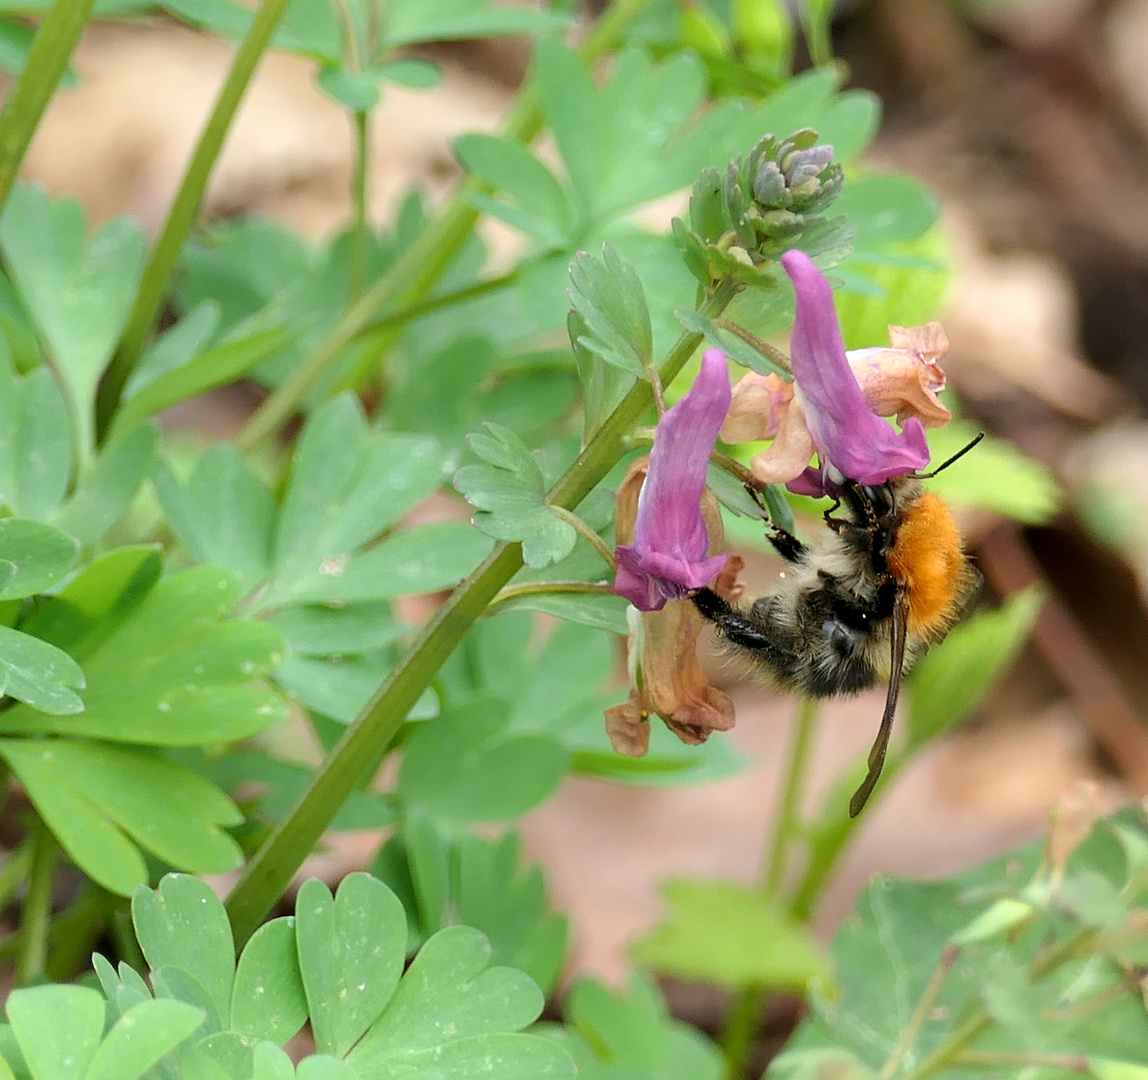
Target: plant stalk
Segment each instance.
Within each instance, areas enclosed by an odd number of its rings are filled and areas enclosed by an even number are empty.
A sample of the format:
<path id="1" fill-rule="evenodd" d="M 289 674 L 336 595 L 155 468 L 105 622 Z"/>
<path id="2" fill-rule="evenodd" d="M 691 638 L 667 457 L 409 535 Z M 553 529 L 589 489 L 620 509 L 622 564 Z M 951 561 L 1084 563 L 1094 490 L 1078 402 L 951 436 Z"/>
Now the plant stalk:
<path id="1" fill-rule="evenodd" d="M 41 819 L 35 818 L 31 825 L 32 858 L 20 927 L 21 939 L 16 959 L 15 978 L 17 985 L 25 985 L 41 977 L 44 973 L 47 956 L 48 932 L 50 922 L 54 874 L 57 848 L 55 838 Z"/>
<path id="2" fill-rule="evenodd" d="M 481 214 L 469 204 L 471 196 L 483 188 L 471 179 L 465 179 L 434 221 L 430 222 L 383 276 L 366 289 L 335 327 L 282 385 L 269 395 L 244 426 L 235 443 L 245 454 L 265 442 L 292 416 L 315 385 L 368 324 L 378 319 L 381 310 L 409 306 L 425 299 L 467 239 Z M 586 62 L 605 55 L 615 44 L 621 28 L 651 0 L 614 0 L 577 52 Z M 543 116 L 532 87 L 527 86 L 518 96 L 502 128 L 502 136 L 524 144 L 531 142 L 542 128 Z M 398 333 L 393 329 L 371 354 L 372 358 L 389 349 Z M 352 379 L 365 373 L 355 372 Z"/>
<path id="3" fill-rule="evenodd" d="M 239 48 L 174 199 L 162 232 L 151 254 L 117 350 L 101 382 L 97 399 L 96 414 L 98 438 L 102 440 L 109 432 L 125 386 L 142 353 L 185 241 L 195 221 L 210 177 L 248 85 L 287 7 L 288 0 L 263 0 L 248 32 Z"/>
<path id="4" fill-rule="evenodd" d="M 781 894 L 791 844 L 800 827 L 800 810 L 819 709 L 816 699 L 805 697 L 799 699 L 795 722 L 790 738 L 783 787 L 778 800 L 773 831 L 768 847 L 759 887 L 766 900 L 776 900 Z M 737 996 L 725 1019 L 719 1041 L 726 1059 L 726 1074 L 729 1080 L 737 1080 L 744 1075 L 767 995 L 760 987 L 747 987 Z"/>
<path id="5" fill-rule="evenodd" d="M 350 281 L 350 294 L 353 298 L 359 295 L 365 285 L 367 266 L 367 240 L 370 232 L 369 213 L 370 113 L 365 110 L 357 110 L 352 115 L 355 160 L 354 166 L 352 196 L 353 206 L 353 248 Z"/>
<path id="6" fill-rule="evenodd" d="M 89 19 L 95 0 L 56 0 L 37 30 L 24 68 L 12 88 L 0 117 L 0 211 L 3 208 L 15 182 L 25 155 L 50 100 Z"/>
<path id="7" fill-rule="evenodd" d="M 451 595 L 420 632 L 407 655 L 394 668 L 313 777 L 289 814 L 279 821 L 247 865 L 226 903 L 237 946 L 241 948 L 282 894 L 347 797 L 381 758 L 409 711 L 462 638 L 523 563 L 520 543 L 501 543 Z M 649 410 L 653 400 L 650 384 L 642 380 L 633 387 L 547 496 L 548 503 L 570 509 L 575 508 L 623 455 L 627 435 Z M 702 341 L 699 334 L 685 333 L 670 351 L 659 373 L 665 383 L 671 381 Z M 737 291 L 736 283 L 721 284 L 703 309 L 707 315 L 721 314 Z"/>

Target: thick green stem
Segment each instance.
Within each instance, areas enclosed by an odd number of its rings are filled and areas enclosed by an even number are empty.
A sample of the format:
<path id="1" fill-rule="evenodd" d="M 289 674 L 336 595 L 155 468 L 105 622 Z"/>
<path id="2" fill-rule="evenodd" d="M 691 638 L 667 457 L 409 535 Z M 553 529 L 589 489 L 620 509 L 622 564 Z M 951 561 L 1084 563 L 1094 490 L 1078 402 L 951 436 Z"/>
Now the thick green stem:
<path id="1" fill-rule="evenodd" d="M 236 55 L 174 200 L 163 230 L 154 248 L 144 273 L 120 343 L 101 384 L 97 400 L 97 425 L 100 439 L 109 431 L 125 385 L 143 350 L 185 241 L 198 213 L 208 182 L 243 96 L 262 56 L 287 7 L 288 0 L 264 0 Z"/>
<path id="2" fill-rule="evenodd" d="M 249 420 L 235 442 L 246 453 L 273 436 L 295 412 L 309 392 L 367 325 L 378 318 L 381 310 L 412 305 L 425 298 L 457 254 L 475 226 L 480 213 L 470 205 L 471 196 L 481 190 L 480 185 L 467 178 L 444 207 L 382 277 L 365 291 L 327 336 L 282 385 L 271 394 Z M 602 56 L 615 45 L 621 28 L 650 0 L 614 0 L 578 51 L 583 60 L 591 61 Z M 527 145 L 541 130 L 543 117 L 533 90 L 528 86 L 519 94 L 503 126 L 501 135 Z M 397 329 L 381 339 L 371 358 L 388 350 L 397 334 Z M 351 378 L 359 378 L 364 373 L 356 372 Z"/>
<path id="3" fill-rule="evenodd" d="M 348 796 L 380 759 L 411 708 L 465 634 L 522 564 L 521 545 L 503 543 L 456 589 L 419 634 L 409 653 L 391 672 L 375 695 L 347 730 L 287 816 L 279 822 L 249 862 L 226 903 L 238 947 L 247 940 L 283 892 Z M 581 454 L 546 496 L 549 503 L 569 509 L 576 507 L 617 462 L 626 449 L 626 437 L 652 405 L 651 385 L 643 381 L 633 387 Z M 664 383 L 672 380 L 702 340 L 698 334 L 684 334 L 668 355 L 660 371 Z M 721 285 L 704 309 L 709 316 L 722 312 L 736 292 L 736 285 Z"/>
<path id="4" fill-rule="evenodd" d="M 8 96 L 0 121 L 0 211 L 4 207 L 18 174 L 25 155 L 47 106 L 88 21 L 95 0 L 56 0 L 37 31 L 24 68 Z"/>
<path id="5" fill-rule="evenodd" d="M 32 826 L 32 854 L 27 891 L 22 912 L 20 930 L 21 939 L 16 961 L 15 980 L 18 985 L 25 985 L 43 976 L 47 954 L 47 942 L 51 913 L 53 882 L 57 850 L 55 838 L 43 822 L 36 818 Z"/>

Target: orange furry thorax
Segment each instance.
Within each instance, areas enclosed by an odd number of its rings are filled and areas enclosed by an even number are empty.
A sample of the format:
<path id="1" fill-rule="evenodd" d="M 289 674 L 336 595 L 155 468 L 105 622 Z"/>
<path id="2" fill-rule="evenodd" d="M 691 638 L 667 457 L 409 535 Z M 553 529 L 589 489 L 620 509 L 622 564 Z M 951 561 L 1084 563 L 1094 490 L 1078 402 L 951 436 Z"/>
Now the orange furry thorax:
<path id="1" fill-rule="evenodd" d="M 928 639 L 947 629 L 957 616 L 959 599 L 964 593 L 970 571 L 956 524 L 948 507 L 937 495 L 926 491 L 903 507 L 888 561 L 890 571 L 901 587 L 907 604 L 909 632 Z"/>

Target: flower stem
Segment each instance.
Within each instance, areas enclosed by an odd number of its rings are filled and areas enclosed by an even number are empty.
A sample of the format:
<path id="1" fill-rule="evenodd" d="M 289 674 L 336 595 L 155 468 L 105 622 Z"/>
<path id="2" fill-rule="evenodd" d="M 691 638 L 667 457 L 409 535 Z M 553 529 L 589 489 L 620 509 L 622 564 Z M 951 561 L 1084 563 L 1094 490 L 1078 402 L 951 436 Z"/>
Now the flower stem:
<path id="1" fill-rule="evenodd" d="M 599 534 L 592 529 L 582 518 L 561 506 L 551 505 L 550 508 L 555 515 L 573 527 L 594 549 L 601 557 L 612 572 L 616 571 L 615 557 L 612 551 Z"/>
<path id="2" fill-rule="evenodd" d="M 422 300 L 408 305 L 381 319 L 368 323 L 355 336 L 353 341 L 361 342 L 375 335 L 384 335 L 401 328 L 414 319 L 431 312 L 458 304 L 506 288 L 518 281 L 522 268 L 516 267 L 508 273 L 472 284 L 451 292 Z"/>
<path id="3" fill-rule="evenodd" d="M 913 1013 L 901 1034 L 895 1047 L 881 1070 L 879 1080 L 892 1080 L 932 1010 L 939 995 L 960 954 L 959 947 L 950 944 L 945 949 L 924 990 Z"/>
<path id="4" fill-rule="evenodd" d="M 353 205 L 353 244 L 350 278 L 350 296 L 359 296 L 366 279 L 367 241 L 370 230 L 368 215 L 369 203 L 370 112 L 358 109 L 352 115 L 352 122 L 355 154 L 352 195 Z"/>
<path id="5" fill-rule="evenodd" d="M 799 699 L 795 723 L 790 737 L 784 783 L 775 812 L 774 826 L 760 882 L 760 889 L 766 899 L 777 899 L 781 894 L 790 846 L 800 827 L 800 809 L 819 709 L 816 699 L 805 697 Z M 748 987 L 740 993 L 729 1010 L 723 1025 L 720 1042 L 727 1063 L 727 1076 L 734 1080 L 744 1074 L 753 1041 L 759 1027 L 761 1013 L 767 994 L 758 987 Z"/>
<path id="6" fill-rule="evenodd" d="M 983 1067 L 1014 1066 L 1025 1068 L 1050 1068 L 1085 1074 L 1090 1073 L 1090 1065 L 1087 1057 L 1080 1055 L 1063 1055 L 967 1050 L 958 1057 L 957 1063 Z"/>
<path id="7" fill-rule="evenodd" d="M 0 210 L 4 206 L 14 184 L 25 155 L 42 117 L 89 18 L 95 0 L 56 0 L 37 31 L 23 70 L 12 88 L 0 117 Z"/>
<path id="8" fill-rule="evenodd" d="M 536 595 L 567 595 L 571 594 L 616 595 L 611 585 L 607 583 L 593 583 L 578 581 L 554 581 L 525 582 L 503 587 L 487 605 L 487 615 L 496 607 L 522 597 Z"/>
<path id="9" fill-rule="evenodd" d="M 210 177 L 243 96 L 258 64 L 287 6 L 288 0 L 263 0 L 248 32 L 236 54 L 173 202 L 163 230 L 151 254 L 118 347 L 99 389 L 96 412 L 98 434 L 102 440 L 109 432 L 125 386 L 143 350 L 184 243 L 197 215 Z"/>
<path id="10" fill-rule="evenodd" d="M 791 360 L 783 351 L 769 344 L 738 324 L 726 319 L 719 319 L 714 321 L 714 325 L 724 329 L 750 346 L 764 357 L 786 372 L 791 372 Z"/>
<path id="11" fill-rule="evenodd" d="M 800 827 L 801 804 L 806 782 L 810 754 L 819 711 L 819 704 L 814 698 L 804 697 L 799 699 L 796 719 L 790 742 L 784 786 L 775 815 L 774 831 L 769 846 L 769 854 L 762 882 L 762 891 L 767 898 L 774 898 L 781 896 L 790 845 Z"/>
<path id="12" fill-rule="evenodd" d="M 25 985 L 43 975 L 47 953 L 47 936 L 51 913 L 52 891 L 56 857 L 56 840 L 43 821 L 36 818 L 31 827 L 31 863 L 20 928 L 21 939 L 16 959 L 15 980 L 18 985 Z"/>
<path id="13" fill-rule="evenodd" d="M 380 759 L 415 702 L 471 626 L 522 565 L 521 544 L 503 542 L 456 589 L 421 630 L 406 656 L 398 663 L 319 768 L 292 809 L 274 828 L 247 864 L 226 903 L 238 948 L 242 946 L 283 892 L 348 796 Z M 551 506 L 576 507 L 624 454 L 627 435 L 653 405 L 650 384 L 644 380 L 636 383 L 546 497 Z M 666 358 L 659 373 L 666 383 L 679 372 L 702 340 L 699 334 L 683 333 Z M 720 285 L 703 309 L 707 317 L 722 313 L 738 289 L 733 282 Z"/>
<path id="14" fill-rule="evenodd" d="M 480 215 L 470 204 L 470 197 L 483 188 L 469 178 L 464 180 L 436 219 L 428 224 L 383 276 L 366 289 L 338 323 L 283 384 L 268 396 L 237 437 L 236 445 L 246 453 L 270 438 L 295 412 L 309 392 L 368 324 L 377 318 L 380 309 L 408 306 L 425 299 L 472 231 Z M 651 0 L 614 0 L 577 52 L 586 62 L 603 56 L 614 46 L 621 28 Z M 533 89 L 528 86 L 519 94 L 503 126 L 501 136 L 528 145 L 542 128 L 542 113 Z M 388 349 L 394 338 L 388 335 L 371 354 L 372 358 Z M 361 377 L 363 372 L 353 372 L 351 379 Z"/>

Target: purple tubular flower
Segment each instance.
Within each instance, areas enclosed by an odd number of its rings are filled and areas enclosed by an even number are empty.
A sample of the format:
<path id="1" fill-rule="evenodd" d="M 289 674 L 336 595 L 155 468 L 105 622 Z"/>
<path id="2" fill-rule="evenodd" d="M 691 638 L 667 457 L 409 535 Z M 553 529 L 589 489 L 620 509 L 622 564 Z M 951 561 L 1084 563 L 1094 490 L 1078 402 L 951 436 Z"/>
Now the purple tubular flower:
<path id="1" fill-rule="evenodd" d="M 690 591 L 710 583 L 725 565 L 728 555 L 707 557 L 708 534 L 700 506 L 710 456 L 732 397 L 725 357 L 718 349 L 705 352 L 700 373 L 688 393 L 663 415 L 658 423 L 647 475 L 639 495 L 633 544 L 617 546 L 615 590 L 641 611 L 659 611 L 668 600 L 684 600 Z"/>
<path id="2" fill-rule="evenodd" d="M 906 419 L 899 433 L 870 410 L 848 362 L 829 283 L 805 253 L 793 249 L 781 256 L 781 264 L 792 280 L 796 291 L 796 316 L 791 339 L 791 359 L 796 391 L 803 403 L 809 429 L 819 458 L 819 469 L 807 468 L 802 476 L 787 485 L 794 493 L 818 496 L 834 493 L 843 478 L 867 486 L 882 484 L 894 476 L 920 470 L 930 461 L 923 426 L 915 417 Z"/>

